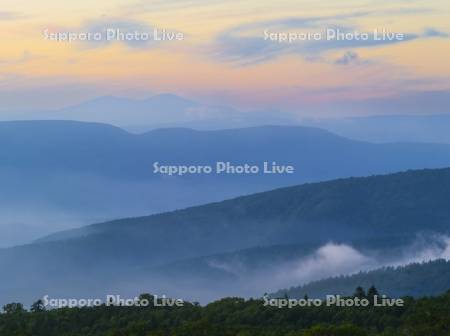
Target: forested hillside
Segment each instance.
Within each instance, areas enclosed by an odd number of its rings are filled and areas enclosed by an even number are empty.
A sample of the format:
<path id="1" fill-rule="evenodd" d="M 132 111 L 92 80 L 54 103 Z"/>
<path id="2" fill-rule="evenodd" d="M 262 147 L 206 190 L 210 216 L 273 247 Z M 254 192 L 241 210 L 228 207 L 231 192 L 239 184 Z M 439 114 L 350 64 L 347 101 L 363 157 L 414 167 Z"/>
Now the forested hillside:
<path id="1" fill-rule="evenodd" d="M 271 306 L 264 306 L 264 300 L 246 300 L 238 298 L 226 298 L 203 307 L 196 304 L 187 303 L 182 307 L 110 307 L 104 306 L 89 308 L 68 308 L 46 311 L 39 302 L 33 305 L 32 312 L 26 312 L 20 304 L 10 304 L 4 307 L 4 313 L 0 315 L 0 336 L 166 336 L 303 336 L 396 336 L 400 335 L 417 336 L 448 336 L 450 332 L 450 292 L 440 296 L 420 299 L 404 298 L 404 307 L 340 307 L 332 306 L 279 308 Z"/>
<path id="2" fill-rule="evenodd" d="M 424 263 L 416 263 L 404 266 L 394 267 L 385 267 L 375 270 L 367 272 L 360 272 L 356 274 L 329 278 L 309 283 L 306 285 L 278 291 L 274 296 L 281 296 L 286 295 L 293 298 L 301 298 L 307 295 L 313 297 L 324 297 L 330 293 L 334 294 L 347 295 L 351 294 L 357 286 L 362 286 L 367 288 L 374 285 L 381 291 L 393 297 L 399 297 L 407 295 L 419 297 L 423 296 L 436 295 L 447 290 L 450 284 L 450 261 L 442 259 Z"/>
<path id="3" fill-rule="evenodd" d="M 232 289 L 226 287 L 217 293 L 217 278 L 208 276 L 211 265 L 216 271 L 233 271 L 227 263 L 207 263 L 202 284 L 193 281 L 201 271 L 192 272 L 197 267 L 182 267 L 190 263 L 189 259 L 218 255 L 217 261 L 231 260 L 225 254 L 236 251 L 235 265 L 244 265 L 246 274 L 255 275 L 268 282 L 260 285 L 266 288 L 257 292 L 266 291 L 273 279 L 254 274 L 254 266 L 268 260 L 275 261 L 268 267 L 297 261 L 332 241 L 358 257 L 362 253 L 376 263 L 396 262 L 404 257 L 403 250 L 415 241 L 418 235 L 443 236 L 449 234 L 450 210 L 447 203 L 450 198 L 450 169 L 412 171 L 382 176 L 343 179 L 280 189 L 225 201 L 152 216 L 124 219 L 91 226 L 37 243 L 13 248 L 0 250 L 0 268 L 8 270 L 10 281 L 0 283 L 0 298 L 4 300 L 18 299 L 27 301 L 36 294 L 54 293 L 80 295 L 97 290 L 106 291 L 110 288 L 133 288 L 140 291 L 160 289 L 169 295 L 175 289 L 185 293 L 210 288 L 212 297 L 226 296 Z M 156 269 L 176 262 L 177 267 L 169 266 L 179 276 L 157 274 Z M 295 253 L 287 252 L 284 258 L 274 257 L 289 244 L 297 245 Z M 190 282 L 189 290 L 176 283 L 180 279 Z M 298 284 L 293 280 L 272 290 Z M 243 253 L 238 251 L 259 248 L 255 253 Z M 103 288 L 99 289 L 97 283 L 103 283 Z M 232 290 L 237 295 L 244 292 Z M 279 248 L 267 248 L 278 244 Z"/>

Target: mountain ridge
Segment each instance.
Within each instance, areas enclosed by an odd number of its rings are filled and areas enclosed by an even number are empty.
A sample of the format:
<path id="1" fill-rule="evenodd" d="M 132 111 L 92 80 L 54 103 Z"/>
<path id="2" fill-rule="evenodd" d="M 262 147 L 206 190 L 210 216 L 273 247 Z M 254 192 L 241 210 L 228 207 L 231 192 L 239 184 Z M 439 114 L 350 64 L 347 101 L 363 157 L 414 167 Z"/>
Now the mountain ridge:
<path id="1" fill-rule="evenodd" d="M 438 169 L 411 170 L 401 173 L 360 178 L 350 178 L 318 183 L 310 183 L 241 197 L 225 201 L 150 216 L 116 220 L 87 227 L 90 231 L 68 240 L 55 240 L 0 250 L 0 268 L 9 270 L 9 276 L 14 282 L 0 285 L 0 297 L 13 295 L 21 283 L 32 276 L 35 280 L 34 292 L 45 293 L 45 289 L 80 295 L 96 287 L 95 283 L 102 283 L 105 292 L 110 288 L 131 288 L 145 286 L 157 289 L 172 283 L 177 279 L 165 278 L 148 271 L 174 262 L 217 255 L 212 259 L 220 261 L 218 268 L 214 266 L 216 276 L 226 276 L 227 272 L 216 272 L 233 260 L 233 251 L 247 250 L 236 254 L 237 265 L 243 264 L 238 260 L 247 254 L 250 275 L 256 270 L 251 265 L 260 263 L 257 250 L 248 250 L 260 247 L 267 257 L 277 261 L 277 255 L 284 255 L 285 247 L 265 249 L 269 246 L 295 244 L 300 254 L 296 253 L 294 258 L 301 258 L 301 249 L 316 250 L 310 257 L 332 263 L 334 254 L 350 255 L 350 261 L 358 263 L 377 262 L 379 254 L 387 253 L 397 258 L 416 241 L 418 235 L 450 235 L 450 210 L 447 203 L 450 196 L 450 168 Z M 208 270 L 208 259 L 200 259 L 191 265 Z M 179 277 L 187 282 L 194 276 L 188 272 Z M 211 292 L 215 291 L 214 282 L 209 284 Z M 345 267 L 345 258 L 337 260 Z M 57 270 L 58 276 L 49 278 Z M 78 279 L 76 285 L 69 279 Z M 89 272 L 90 278 L 81 277 Z M 181 290 L 181 286 L 168 289 Z M 286 263 L 294 261 L 287 257 Z M 204 281 L 212 281 L 207 276 Z M 188 271 L 193 268 L 183 268 Z"/>
<path id="2" fill-rule="evenodd" d="M 18 224 L 8 226 L 5 232 L 10 232 L 5 240 L 10 245 L 25 243 L 53 232 L 117 218 L 143 215 L 203 204 L 280 187 L 343 177 L 390 173 L 407 169 L 450 167 L 450 145 L 398 144 L 379 145 L 350 140 L 319 129 L 293 126 L 272 126 L 212 131 L 201 131 L 189 129 L 162 129 L 140 134 L 134 134 L 110 125 L 69 121 L 17 121 L 0 123 L 0 142 L 4 145 L 0 155 L 0 226 L 12 221 Z M 239 165 L 248 164 L 260 166 L 265 162 L 295 166 L 294 174 L 200 174 L 170 177 L 153 172 L 153 163 L 158 162 L 162 165 L 209 165 L 214 167 L 218 161 Z M 19 232 L 13 228 L 24 225 L 30 229 Z M 27 214 L 19 209 L 25 206 L 29 209 Z"/>

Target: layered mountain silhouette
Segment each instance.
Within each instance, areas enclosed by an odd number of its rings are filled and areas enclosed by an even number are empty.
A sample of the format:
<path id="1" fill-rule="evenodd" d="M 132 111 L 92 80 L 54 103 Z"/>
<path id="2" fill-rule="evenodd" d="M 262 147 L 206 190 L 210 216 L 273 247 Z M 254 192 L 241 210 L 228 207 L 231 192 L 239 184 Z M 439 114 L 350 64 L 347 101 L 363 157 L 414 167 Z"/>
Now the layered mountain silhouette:
<path id="1" fill-rule="evenodd" d="M 239 128 L 269 124 L 291 125 L 294 120 L 290 114 L 286 115 L 274 110 L 259 110 L 251 112 L 242 112 L 230 107 L 204 104 L 170 93 L 164 93 L 151 96 L 144 99 L 136 99 L 113 96 L 101 96 L 76 104 L 53 110 L 29 111 L 16 111 L 9 116 L 17 120 L 75 120 L 85 122 L 108 123 L 135 132 L 143 132 L 163 127 L 204 129 L 208 130 L 230 128 Z M 0 109 L 3 120 L 8 120 L 8 112 Z"/>
<path id="2" fill-rule="evenodd" d="M 163 212 L 291 185 L 328 180 L 345 177 L 387 173 L 409 169 L 450 167 L 450 145 L 397 143 L 380 145 L 350 140 L 319 129 L 303 127 L 272 126 L 214 131 L 196 131 L 189 129 L 160 129 L 141 134 L 131 134 L 119 128 L 103 124 L 61 121 L 0 122 L 0 142 L 3 146 L 0 155 L 0 201 L 2 238 L 0 245 L 26 242 L 50 232 L 115 218 Z M 295 166 L 295 174 L 205 174 L 178 176 L 161 175 L 153 172 L 153 162 L 169 165 L 214 165 L 219 161 L 239 165 L 248 164 L 261 166 L 266 162 Z"/>
<path id="3" fill-rule="evenodd" d="M 164 127 L 178 127 L 208 130 L 214 130 L 228 128 L 240 128 L 267 125 L 298 125 L 322 128 L 351 139 L 380 143 L 399 142 L 450 143 L 448 128 L 450 124 L 450 116 L 444 107 L 450 104 L 450 91 L 444 91 L 412 92 L 396 96 L 358 101 L 325 102 L 314 107 L 310 105 L 299 106 L 295 112 L 272 109 L 263 109 L 244 111 L 221 105 L 217 106 L 189 99 L 170 93 L 156 94 L 144 99 L 135 99 L 112 96 L 101 96 L 73 105 L 49 111 L 9 111 L 0 107 L 2 120 L 35 120 L 77 120 L 87 122 L 95 122 L 111 124 L 135 132 L 142 132 Z M 345 111 L 346 115 L 355 117 L 331 118 L 336 115 L 336 111 Z"/>
<path id="4" fill-rule="evenodd" d="M 40 295 L 98 295 L 116 291 L 135 294 L 141 291 L 164 291 L 168 294 L 183 295 L 205 300 L 224 295 L 257 294 L 265 288 L 272 290 L 274 285 L 296 285 L 301 280 L 311 280 L 386 264 L 424 258 L 419 252 L 433 250 L 433 256 L 438 257 L 447 250 L 446 240 L 433 241 L 434 237 L 445 237 L 450 234 L 450 209 L 448 205 L 450 194 L 450 169 L 412 171 L 381 176 L 343 179 L 284 188 L 219 202 L 151 216 L 125 219 L 102 223 L 48 237 L 34 244 L 0 250 L 0 268 L 8 271 L 8 280 L 0 283 L 0 297 L 4 300 L 18 299 L 25 301 Z M 253 292 L 248 288 L 241 288 L 239 284 L 252 284 Z M 418 237 L 425 237 L 418 246 Z"/>

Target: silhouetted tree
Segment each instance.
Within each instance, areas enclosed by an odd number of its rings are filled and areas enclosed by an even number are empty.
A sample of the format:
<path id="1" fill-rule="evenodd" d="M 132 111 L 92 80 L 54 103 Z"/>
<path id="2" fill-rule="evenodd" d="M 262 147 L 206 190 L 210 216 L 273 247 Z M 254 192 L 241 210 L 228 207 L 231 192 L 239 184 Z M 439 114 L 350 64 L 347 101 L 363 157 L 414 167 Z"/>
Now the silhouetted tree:
<path id="1" fill-rule="evenodd" d="M 25 310 L 23 306 L 23 304 L 19 303 L 9 303 L 11 304 L 7 304 L 3 307 L 3 311 L 7 314 L 11 315 L 13 314 L 17 314 L 25 312 Z"/>
<path id="2" fill-rule="evenodd" d="M 45 311 L 45 307 L 43 301 L 40 299 L 31 305 L 30 311 L 34 313 L 41 312 Z"/>
<path id="3" fill-rule="evenodd" d="M 374 301 L 374 296 L 378 296 L 379 295 L 378 291 L 375 287 L 373 284 L 368 290 L 367 293 L 367 297 L 372 304 Z"/>
<path id="4" fill-rule="evenodd" d="M 364 288 L 360 286 L 358 287 L 357 287 L 353 296 L 361 299 L 364 298 L 366 298 L 366 294 L 364 289 L 362 289 Z"/>

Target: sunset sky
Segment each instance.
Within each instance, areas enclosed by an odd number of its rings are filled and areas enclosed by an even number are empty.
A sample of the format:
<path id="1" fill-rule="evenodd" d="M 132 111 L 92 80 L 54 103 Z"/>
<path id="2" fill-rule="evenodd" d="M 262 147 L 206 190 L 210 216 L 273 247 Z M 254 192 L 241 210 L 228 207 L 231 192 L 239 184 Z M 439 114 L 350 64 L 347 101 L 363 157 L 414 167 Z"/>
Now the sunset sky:
<path id="1" fill-rule="evenodd" d="M 263 108 L 280 108 L 294 110 L 301 107 L 338 101 L 351 102 L 383 97 L 400 97 L 431 92 L 450 92 L 450 4 L 448 0 L 412 1 L 366 0 L 362 1 L 262 0 L 217 1 L 213 0 L 96 0 L 59 1 L 3 0 L 0 9 L 0 112 L 8 111 L 58 108 L 103 95 L 144 98 L 156 93 L 169 92 L 207 103 L 231 105 L 242 109 Z M 90 32 L 107 28 L 118 28 L 129 31 L 151 31 L 155 28 L 184 34 L 183 41 L 117 42 L 62 42 L 46 40 L 43 32 Z M 264 38 L 264 32 L 318 32 L 328 28 L 370 33 L 370 41 L 307 41 L 282 43 Z M 406 34 L 404 41 L 373 41 L 372 33 L 375 29 Z"/>

